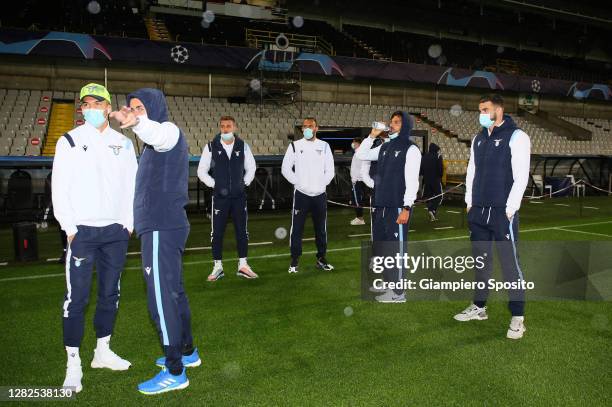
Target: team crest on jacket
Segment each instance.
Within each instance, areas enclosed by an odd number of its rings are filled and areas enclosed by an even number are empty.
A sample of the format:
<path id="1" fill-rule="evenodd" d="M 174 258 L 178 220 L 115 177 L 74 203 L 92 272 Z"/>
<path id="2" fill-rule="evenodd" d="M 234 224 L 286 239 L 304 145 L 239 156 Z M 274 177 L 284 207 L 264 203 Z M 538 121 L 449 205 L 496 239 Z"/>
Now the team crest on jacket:
<path id="1" fill-rule="evenodd" d="M 240 151 L 236 151 L 235 153 L 236 157 L 240 157 L 239 156 Z"/>
<path id="2" fill-rule="evenodd" d="M 221 151 L 219 149 L 218 154 L 219 155 L 221 155 Z"/>
<path id="3" fill-rule="evenodd" d="M 87 145 L 83 145 L 82 147 L 84 151 L 87 151 L 88 147 Z"/>
<path id="4" fill-rule="evenodd" d="M 150 275 L 151 269 L 151 267 L 147 266 L 146 268 L 145 266 L 145 272 L 148 274 L 146 275 Z"/>
<path id="5" fill-rule="evenodd" d="M 112 149 L 114 154 L 117 155 L 119 155 L 120 151 L 122 147 L 123 146 L 117 145 L 109 145 L 108 147 Z"/>
<path id="6" fill-rule="evenodd" d="M 502 140 L 503 139 L 496 139 L 494 140 L 495 142 L 495 146 L 498 147 L 500 143 Z"/>
<path id="7" fill-rule="evenodd" d="M 397 156 L 399 155 L 401 151 L 395 151 L 395 157 L 399 157 Z"/>

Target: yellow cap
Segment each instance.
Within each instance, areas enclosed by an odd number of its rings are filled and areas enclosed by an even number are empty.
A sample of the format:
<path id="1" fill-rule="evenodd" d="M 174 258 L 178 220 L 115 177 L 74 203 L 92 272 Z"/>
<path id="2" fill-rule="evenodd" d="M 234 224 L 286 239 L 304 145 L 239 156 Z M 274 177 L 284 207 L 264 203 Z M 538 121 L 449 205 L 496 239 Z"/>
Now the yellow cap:
<path id="1" fill-rule="evenodd" d="M 109 103 L 111 103 L 111 98 L 110 94 L 107 89 L 103 86 L 95 83 L 89 83 L 82 88 L 80 92 L 80 100 L 87 96 L 91 96 L 99 101 L 105 100 Z"/>

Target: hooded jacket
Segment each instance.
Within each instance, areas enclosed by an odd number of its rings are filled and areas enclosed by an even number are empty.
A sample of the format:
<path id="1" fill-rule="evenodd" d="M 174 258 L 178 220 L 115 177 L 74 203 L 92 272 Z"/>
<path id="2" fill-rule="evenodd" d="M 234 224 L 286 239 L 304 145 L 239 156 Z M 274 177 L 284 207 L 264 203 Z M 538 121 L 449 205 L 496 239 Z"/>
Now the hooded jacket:
<path id="1" fill-rule="evenodd" d="M 414 144 L 410 139 L 411 132 L 413 125 L 411 116 L 402 111 L 402 126 L 397 137 L 388 142 L 381 145 L 379 154 L 375 179 L 375 207 L 386 207 L 399 208 L 404 206 L 404 197 L 406 189 L 405 168 L 407 153 L 409 148 Z M 418 182 L 418 173 L 417 175 L 417 184 Z"/>
<path id="2" fill-rule="evenodd" d="M 421 175 L 423 175 L 425 184 L 439 185 L 439 184 L 443 174 L 443 161 L 439 146 L 434 143 L 430 143 L 428 152 L 423 155 L 421 167 Z"/>
<path id="3" fill-rule="evenodd" d="M 134 226 L 139 236 L 147 232 L 162 230 L 169 230 L 189 227 L 185 207 L 188 202 L 188 189 L 189 163 L 188 146 L 183 133 L 179 128 L 179 137 L 176 145 L 167 151 L 157 151 L 146 143 L 141 155 L 136 178 L 136 184 L 134 202 Z M 127 95 L 127 104 L 134 98 L 138 98 L 147 110 L 147 119 L 159 123 L 168 122 L 168 110 L 164 93 L 156 89 L 144 88 Z"/>

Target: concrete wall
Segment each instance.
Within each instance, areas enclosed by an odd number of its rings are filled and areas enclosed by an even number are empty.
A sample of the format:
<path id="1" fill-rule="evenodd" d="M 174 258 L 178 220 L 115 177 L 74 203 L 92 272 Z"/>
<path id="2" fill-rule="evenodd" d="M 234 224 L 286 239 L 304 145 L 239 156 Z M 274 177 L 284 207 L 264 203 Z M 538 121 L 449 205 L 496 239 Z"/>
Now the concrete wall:
<path id="1" fill-rule="evenodd" d="M 370 102 L 370 85 L 372 104 L 385 104 L 447 108 L 458 104 L 465 110 L 477 110 L 479 97 L 487 90 L 441 87 L 437 88 L 431 84 L 373 81 L 350 81 L 333 79 L 316 76 L 303 77 L 303 100 L 308 101 L 367 104 Z M 211 97 L 246 96 L 249 80 L 246 74 L 215 71 L 211 72 L 186 69 L 182 71 L 170 71 L 163 67 L 136 67 L 119 64 L 115 64 L 107 70 L 108 87 L 111 93 L 127 93 L 139 87 L 159 87 L 168 95 L 209 96 L 209 88 Z M 0 68 L 0 88 L 4 88 L 78 91 L 85 83 L 93 81 L 104 83 L 104 67 L 90 64 L 69 63 L 48 61 L 42 62 L 27 62 L 22 58 L 4 58 Z M 581 101 L 570 98 L 564 98 L 541 95 L 540 108 L 554 114 L 591 117 L 612 118 L 612 102 Z M 513 112 L 517 110 L 518 95 L 514 93 L 505 93 L 506 111 Z"/>

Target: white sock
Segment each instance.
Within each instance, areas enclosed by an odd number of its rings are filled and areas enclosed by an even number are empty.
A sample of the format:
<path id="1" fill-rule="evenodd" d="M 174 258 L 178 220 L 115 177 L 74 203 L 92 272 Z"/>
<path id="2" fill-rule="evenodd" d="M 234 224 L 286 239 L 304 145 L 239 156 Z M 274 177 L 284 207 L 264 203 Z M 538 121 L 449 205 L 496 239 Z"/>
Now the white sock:
<path id="1" fill-rule="evenodd" d="M 65 347 L 67 354 L 67 361 L 68 365 L 76 365 L 80 366 L 81 365 L 81 361 L 79 353 L 79 347 L 71 347 L 67 346 Z"/>
<path id="2" fill-rule="evenodd" d="M 238 267 L 241 268 L 244 266 L 247 266 L 247 261 L 246 257 L 244 258 L 239 258 L 239 263 Z"/>
<path id="3" fill-rule="evenodd" d="M 524 322 L 524 316 L 513 316 L 512 319 L 513 320 Z"/>
<path id="4" fill-rule="evenodd" d="M 109 347 L 111 335 L 109 335 L 107 336 L 102 338 L 98 338 L 97 340 L 97 344 L 96 349 L 101 351 L 108 350 L 111 348 Z"/>
<path id="5" fill-rule="evenodd" d="M 214 260 L 214 266 L 217 267 L 217 266 L 222 267 L 222 260 Z"/>

